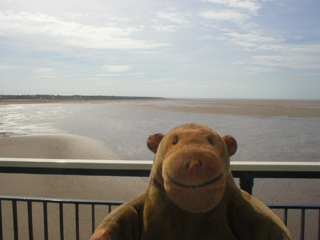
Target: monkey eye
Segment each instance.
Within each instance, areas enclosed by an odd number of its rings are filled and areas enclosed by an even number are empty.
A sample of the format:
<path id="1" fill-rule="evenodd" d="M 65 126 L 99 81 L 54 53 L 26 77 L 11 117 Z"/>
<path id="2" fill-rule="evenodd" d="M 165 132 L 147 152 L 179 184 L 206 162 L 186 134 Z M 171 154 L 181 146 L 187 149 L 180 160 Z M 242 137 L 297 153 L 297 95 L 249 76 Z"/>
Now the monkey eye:
<path id="1" fill-rule="evenodd" d="M 178 137 L 175 137 L 173 140 L 173 144 L 176 145 L 177 144 L 179 140 Z"/>
<path id="2" fill-rule="evenodd" d="M 212 138 L 208 138 L 208 142 L 212 145 L 214 145 L 214 142 Z"/>

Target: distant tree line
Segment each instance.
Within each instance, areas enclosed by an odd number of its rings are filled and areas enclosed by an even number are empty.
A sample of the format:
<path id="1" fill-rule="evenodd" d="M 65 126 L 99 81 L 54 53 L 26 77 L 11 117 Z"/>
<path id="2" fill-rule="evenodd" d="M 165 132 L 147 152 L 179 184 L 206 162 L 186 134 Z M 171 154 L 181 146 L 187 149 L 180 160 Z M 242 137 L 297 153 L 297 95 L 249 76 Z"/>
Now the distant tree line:
<path id="1" fill-rule="evenodd" d="M 156 97 L 145 97 L 125 96 L 113 96 L 93 95 L 51 95 L 41 94 L 38 94 L 34 95 L 1 95 L 0 97 L 0 101 L 1 99 L 14 100 L 111 100 L 138 99 L 159 99 Z"/>

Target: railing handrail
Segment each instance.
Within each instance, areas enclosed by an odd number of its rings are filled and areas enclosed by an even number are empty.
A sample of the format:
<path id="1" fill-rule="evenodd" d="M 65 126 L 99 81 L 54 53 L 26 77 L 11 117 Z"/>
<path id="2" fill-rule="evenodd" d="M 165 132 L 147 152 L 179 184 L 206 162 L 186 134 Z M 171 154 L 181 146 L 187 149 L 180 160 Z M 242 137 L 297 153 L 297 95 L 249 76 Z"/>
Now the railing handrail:
<path id="1" fill-rule="evenodd" d="M 0 158 L 0 173 L 12 173 L 35 174 L 52 174 L 75 175 L 106 176 L 120 176 L 127 177 L 131 176 L 148 177 L 154 161 L 146 160 L 102 160 L 80 159 L 53 159 L 31 158 Z M 240 187 L 251 194 L 255 178 L 315 178 L 320 179 L 320 162 L 277 162 L 231 161 L 230 168 L 234 177 L 240 179 Z"/>
<path id="2" fill-rule="evenodd" d="M 85 159 L 56 159 L 34 158 L 0 158 L 0 167 L 29 167 L 31 168 L 35 167 L 42 168 L 56 168 L 69 169 L 67 168 L 75 169 L 73 168 L 82 169 L 95 169 L 118 170 L 151 170 L 152 165 L 154 161 L 144 160 L 107 160 Z"/>
<path id="3" fill-rule="evenodd" d="M 65 203 L 70 203 L 74 204 L 78 203 L 85 204 L 95 204 L 97 205 L 102 204 L 106 204 L 119 205 L 126 202 L 124 201 L 104 200 L 88 199 L 79 199 L 55 198 L 35 197 L 12 196 L 1 196 L 0 194 L 0 200 L 12 200 L 12 199 L 20 201 L 44 202 L 51 202 L 60 203 L 58 202 Z"/>
<path id="4" fill-rule="evenodd" d="M 34 158 L 0 158 L 0 167 L 23 168 L 43 168 L 78 169 L 94 169 L 117 170 L 151 170 L 153 163 L 151 160 L 107 160 L 85 159 L 56 159 Z M 286 162 L 264 161 L 260 162 L 256 161 L 231 161 L 230 166 L 231 171 L 254 171 L 299 172 L 320 172 L 320 162 Z"/>

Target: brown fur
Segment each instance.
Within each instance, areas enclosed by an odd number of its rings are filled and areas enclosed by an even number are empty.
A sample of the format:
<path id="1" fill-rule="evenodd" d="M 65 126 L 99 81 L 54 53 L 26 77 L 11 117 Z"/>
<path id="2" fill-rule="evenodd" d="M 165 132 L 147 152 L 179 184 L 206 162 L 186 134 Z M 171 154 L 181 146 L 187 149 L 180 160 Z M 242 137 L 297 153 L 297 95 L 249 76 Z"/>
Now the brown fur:
<path id="1" fill-rule="evenodd" d="M 148 185 L 142 193 L 129 202 L 119 207 L 108 215 L 93 234 L 91 240 L 162 240 L 166 239 L 175 240 L 240 240 L 288 240 L 292 239 L 289 232 L 282 222 L 261 202 L 236 186 L 229 168 L 230 161 L 229 157 L 237 151 L 237 144 L 234 138 L 230 136 L 221 137 L 212 129 L 204 125 L 192 123 L 180 126 L 170 131 L 167 135 L 159 134 L 154 134 L 149 137 L 147 144 L 150 150 L 156 154 Z"/>

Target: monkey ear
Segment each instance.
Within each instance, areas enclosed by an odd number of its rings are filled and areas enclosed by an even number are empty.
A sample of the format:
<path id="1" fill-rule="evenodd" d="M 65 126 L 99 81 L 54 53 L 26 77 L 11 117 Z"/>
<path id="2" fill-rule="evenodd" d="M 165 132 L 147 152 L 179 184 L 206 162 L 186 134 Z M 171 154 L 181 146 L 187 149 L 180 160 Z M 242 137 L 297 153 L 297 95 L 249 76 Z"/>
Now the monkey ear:
<path id="1" fill-rule="evenodd" d="M 155 133 L 151 135 L 150 135 L 147 141 L 147 145 L 149 149 L 150 150 L 155 153 L 156 153 L 159 145 L 161 141 L 165 135 L 161 133 Z"/>
<path id="2" fill-rule="evenodd" d="M 227 147 L 229 155 L 230 156 L 234 155 L 237 150 L 237 143 L 235 139 L 231 136 L 230 135 L 226 135 L 222 137 Z"/>

